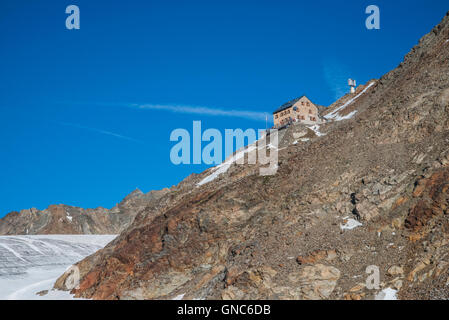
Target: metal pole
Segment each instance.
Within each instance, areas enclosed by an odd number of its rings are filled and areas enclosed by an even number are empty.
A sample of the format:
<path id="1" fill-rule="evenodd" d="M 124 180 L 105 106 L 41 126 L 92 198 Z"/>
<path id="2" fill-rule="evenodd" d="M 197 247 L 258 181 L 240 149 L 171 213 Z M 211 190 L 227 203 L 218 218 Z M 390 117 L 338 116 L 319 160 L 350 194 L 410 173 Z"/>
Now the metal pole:
<path id="1" fill-rule="evenodd" d="M 267 125 L 268 121 L 268 116 L 266 113 L 266 135 L 268 131 L 268 123 Z"/>

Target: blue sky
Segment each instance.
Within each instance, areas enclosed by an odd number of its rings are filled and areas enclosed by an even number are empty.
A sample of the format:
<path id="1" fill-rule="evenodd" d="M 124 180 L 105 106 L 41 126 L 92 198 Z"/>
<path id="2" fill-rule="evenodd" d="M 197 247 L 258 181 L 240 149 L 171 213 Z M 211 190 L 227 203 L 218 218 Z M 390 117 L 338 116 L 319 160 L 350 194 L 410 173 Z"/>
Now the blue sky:
<path id="1" fill-rule="evenodd" d="M 263 113 L 270 113 L 281 104 L 304 93 L 315 103 L 329 105 L 346 90 L 346 81 L 349 76 L 362 83 L 382 75 L 397 66 L 413 45 L 444 17 L 449 8 L 447 0 L 397 1 L 233 1 L 101 1 L 97 0 L 43 1 L 1 0 L 0 5 L 0 195 L 0 217 L 11 211 L 34 207 L 44 210 L 48 205 L 61 203 L 84 207 L 111 207 L 138 186 L 144 192 L 174 185 L 193 172 L 200 173 L 207 165 L 173 165 L 170 161 L 170 149 L 175 143 L 169 141 L 170 133 L 177 128 L 192 130 L 192 121 L 201 119 L 203 128 L 243 128 L 265 128 Z M 81 30 L 66 30 L 65 25 L 65 7 L 71 4 L 79 5 L 81 15 Z M 365 8 L 372 3 L 381 9 L 381 30 L 365 29 Z"/>

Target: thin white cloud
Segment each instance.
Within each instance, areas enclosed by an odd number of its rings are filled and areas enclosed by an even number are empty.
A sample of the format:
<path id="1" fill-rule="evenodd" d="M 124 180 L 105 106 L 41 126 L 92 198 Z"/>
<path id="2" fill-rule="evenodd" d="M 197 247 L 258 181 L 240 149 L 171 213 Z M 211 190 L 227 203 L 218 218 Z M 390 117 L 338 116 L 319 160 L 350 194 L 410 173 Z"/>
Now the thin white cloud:
<path id="1" fill-rule="evenodd" d="M 112 136 L 117 138 L 135 142 L 139 143 L 143 143 L 144 142 L 133 138 L 132 138 L 119 134 L 112 132 L 96 128 L 88 127 L 77 124 L 64 122 L 59 122 L 57 123 L 64 126 L 68 126 L 72 127 L 86 130 L 106 135 Z"/>
<path id="2" fill-rule="evenodd" d="M 171 105 L 149 104 L 144 104 L 142 105 L 132 105 L 132 106 L 140 109 L 149 110 L 159 110 L 172 112 L 177 113 L 192 114 L 196 114 L 214 116 L 218 116 L 235 117 L 242 118 L 259 121 L 265 121 L 267 113 L 250 111 L 238 110 L 226 110 L 214 108 L 197 106 L 177 105 Z"/>

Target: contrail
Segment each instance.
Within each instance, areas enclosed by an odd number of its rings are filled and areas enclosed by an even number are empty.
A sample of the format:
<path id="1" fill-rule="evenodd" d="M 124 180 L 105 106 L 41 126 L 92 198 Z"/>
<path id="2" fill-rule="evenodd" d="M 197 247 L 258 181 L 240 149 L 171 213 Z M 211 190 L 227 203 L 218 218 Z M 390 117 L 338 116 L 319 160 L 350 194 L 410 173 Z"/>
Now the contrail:
<path id="1" fill-rule="evenodd" d="M 89 102 L 89 104 L 93 104 L 97 106 L 106 107 L 124 107 L 140 109 L 145 110 L 158 110 L 171 112 L 175 113 L 194 114 L 214 116 L 218 116 L 235 117 L 248 119 L 258 121 L 265 121 L 267 114 L 269 117 L 270 113 L 263 112 L 259 112 L 244 110 L 234 110 L 236 109 L 229 110 L 200 106 L 185 105 L 171 104 L 147 104 L 125 103 L 111 103 Z M 86 104 L 88 103 L 74 102 L 70 102 L 69 103 L 82 104 Z"/>
<path id="2" fill-rule="evenodd" d="M 236 117 L 250 119 L 250 120 L 265 121 L 267 114 L 262 112 L 258 112 L 239 110 L 226 110 L 214 108 L 204 107 L 198 106 L 176 105 L 145 104 L 141 105 L 135 104 L 131 106 L 141 109 L 152 110 L 159 110 L 168 111 L 176 113 L 195 114 L 207 115 L 214 116 L 219 116 Z"/>
<path id="3" fill-rule="evenodd" d="M 145 142 L 132 138 L 119 134 L 101 129 L 88 127 L 77 124 L 64 122 L 56 122 L 59 124 L 64 126 L 68 126 L 72 127 L 86 130 L 106 135 L 112 136 L 117 138 L 135 142 L 139 143 L 143 143 Z"/>

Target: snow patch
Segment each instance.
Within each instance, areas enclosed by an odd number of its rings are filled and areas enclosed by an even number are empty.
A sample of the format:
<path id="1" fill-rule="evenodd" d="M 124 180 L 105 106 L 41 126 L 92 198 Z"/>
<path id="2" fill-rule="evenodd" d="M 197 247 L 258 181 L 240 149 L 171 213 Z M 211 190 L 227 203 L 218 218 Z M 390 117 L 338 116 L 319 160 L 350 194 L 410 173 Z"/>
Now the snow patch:
<path id="1" fill-rule="evenodd" d="M 375 81 L 373 81 L 356 96 L 353 98 L 349 100 L 341 106 L 335 109 L 335 110 L 328 114 L 323 117 L 329 120 L 339 121 L 344 120 L 345 120 L 350 118 L 356 113 L 352 112 L 346 116 L 343 117 L 338 115 L 338 112 L 344 109 L 350 105 L 367 91 L 371 86 L 375 84 Z M 350 115 L 350 117 L 348 118 L 347 117 Z"/>
<path id="2" fill-rule="evenodd" d="M 308 128 L 312 130 L 317 136 L 323 136 L 327 134 L 324 134 L 319 131 L 320 125 L 315 125 L 313 126 L 308 126 Z"/>
<path id="3" fill-rule="evenodd" d="M 361 223 L 354 219 L 346 217 L 347 218 L 343 218 L 347 221 L 346 222 L 344 225 L 340 224 L 341 231 L 342 230 L 351 230 L 357 227 L 362 226 L 362 223 Z"/>
<path id="4" fill-rule="evenodd" d="M 375 300 L 397 300 L 397 290 L 391 288 L 387 288 L 385 289 L 384 289 L 375 296 Z"/>
<path id="5" fill-rule="evenodd" d="M 249 146 L 243 150 L 236 153 L 231 157 L 227 160 L 221 164 L 211 169 L 211 174 L 202 180 L 197 184 L 197 186 L 201 186 L 214 180 L 220 175 L 227 172 L 233 163 L 240 159 L 244 157 L 245 153 L 253 152 L 256 148 L 255 144 Z M 273 145 L 269 144 L 268 147 L 271 148 L 275 148 Z"/>
<path id="6" fill-rule="evenodd" d="M 173 300 L 182 300 L 185 294 L 181 294 L 177 296 L 172 299 Z"/>
<path id="7" fill-rule="evenodd" d="M 345 116 L 339 116 L 339 115 L 334 118 L 335 121 L 340 121 L 349 119 L 353 117 L 357 112 L 357 110 L 355 110 L 353 111 L 347 115 Z"/>
<path id="8" fill-rule="evenodd" d="M 296 140 L 293 142 L 293 146 L 294 145 L 298 144 L 298 140 Z"/>

